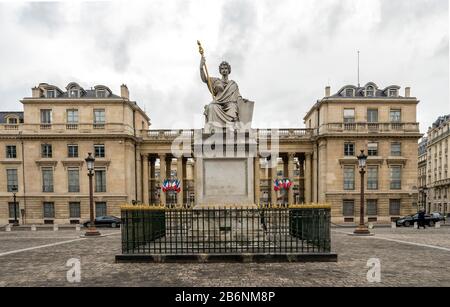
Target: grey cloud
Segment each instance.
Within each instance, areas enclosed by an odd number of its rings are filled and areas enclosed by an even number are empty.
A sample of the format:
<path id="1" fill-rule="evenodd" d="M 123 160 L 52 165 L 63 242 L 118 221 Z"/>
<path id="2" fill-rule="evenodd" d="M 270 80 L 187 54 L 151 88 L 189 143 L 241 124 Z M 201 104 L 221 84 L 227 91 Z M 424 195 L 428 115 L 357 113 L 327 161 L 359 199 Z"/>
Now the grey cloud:
<path id="1" fill-rule="evenodd" d="M 57 30 L 66 23 L 63 16 L 59 13 L 62 6 L 62 4 L 57 2 L 34 2 L 28 3 L 26 5 L 19 14 L 18 19 L 19 23 L 23 26 L 25 26 L 30 30 L 35 31 L 39 31 L 46 30 L 50 32 Z"/>
<path id="2" fill-rule="evenodd" d="M 448 1 L 440 0 L 417 0 L 413 1 L 409 0 L 380 0 L 381 12 L 379 26 L 377 29 L 378 31 L 391 30 L 395 30 L 400 32 L 403 30 L 407 30 L 407 25 L 412 23 L 417 24 L 429 21 L 430 17 L 444 13 L 448 15 Z"/>
<path id="3" fill-rule="evenodd" d="M 256 30 L 256 26 L 257 12 L 256 8 L 252 2 L 247 0 L 233 0 L 225 2 L 222 8 L 222 17 L 219 28 L 220 48 L 224 48 L 219 50 L 223 55 L 223 59 L 229 61 L 232 66 L 235 65 L 243 68 L 246 50 L 250 48 L 252 41 L 252 37 Z"/>

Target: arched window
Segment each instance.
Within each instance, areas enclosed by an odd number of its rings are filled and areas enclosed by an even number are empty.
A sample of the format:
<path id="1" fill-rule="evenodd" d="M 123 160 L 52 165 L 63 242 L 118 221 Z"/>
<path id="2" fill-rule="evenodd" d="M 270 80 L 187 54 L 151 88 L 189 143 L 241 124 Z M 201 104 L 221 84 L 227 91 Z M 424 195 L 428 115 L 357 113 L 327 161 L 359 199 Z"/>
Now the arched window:
<path id="1" fill-rule="evenodd" d="M 17 124 L 19 123 L 19 119 L 17 117 L 13 116 L 9 117 L 6 120 L 7 124 Z"/>
<path id="2" fill-rule="evenodd" d="M 346 88 L 345 91 L 345 96 L 348 97 L 353 97 L 354 95 L 354 89 L 350 88 Z"/>
<path id="3" fill-rule="evenodd" d="M 366 97 L 374 97 L 375 92 L 374 91 L 374 87 L 372 86 L 368 86 L 366 89 Z"/>

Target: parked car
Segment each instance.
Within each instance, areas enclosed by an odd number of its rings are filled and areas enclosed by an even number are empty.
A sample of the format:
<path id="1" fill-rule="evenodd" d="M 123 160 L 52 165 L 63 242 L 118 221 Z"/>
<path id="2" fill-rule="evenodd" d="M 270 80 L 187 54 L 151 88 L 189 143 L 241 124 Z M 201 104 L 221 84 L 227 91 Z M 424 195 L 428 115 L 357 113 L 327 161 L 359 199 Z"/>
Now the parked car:
<path id="1" fill-rule="evenodd" d="M 121 223 L 121 219 L 117 217 L 113 216 L 101 216 L 95 218 L 95 226 L 98 227 L 110 227 L 114 228 L 118 227 Z M 82 224 L 85 227 L 89 227 L 90 223 L 90 219 Z"/>
<path id="2" fill-rule="evenodd" d="M 446 221 L 446 217 L 442 214 L 438 212 L 432 212 L 431 215 L 435 221 L 436 222 L 444 222 Z"/>
<path id="3" fill-rule="evenodd" d="M 417 213 L 412 215 L 406 216 L 401 218 L 396 221 L 396 225 L 399 226 L 409 227 L 414 226 L 415 223 L 419 223 L 419 219 L 418 218 L 419 214 Z M 425 225 L 430 227 L 434 227 L 435 223 L 440 222 L 445 220 L 445 218 L 439 213 L 432 213 L 430 214 L 426 214 L 425 217 Z"/>

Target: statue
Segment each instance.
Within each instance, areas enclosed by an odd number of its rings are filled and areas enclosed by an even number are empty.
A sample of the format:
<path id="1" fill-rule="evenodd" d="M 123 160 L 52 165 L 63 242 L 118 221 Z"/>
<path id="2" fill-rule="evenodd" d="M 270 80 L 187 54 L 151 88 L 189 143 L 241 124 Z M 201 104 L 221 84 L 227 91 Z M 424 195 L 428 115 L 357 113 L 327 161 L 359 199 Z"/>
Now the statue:
<path id="1" fill-rule="evenodd" d="M 203 82 L 207 84 L 213 100 L 209 105 L 206 105 L 204 113 L 206 122 L 206 128 L 221 127 L 231 127 L 234 129 L 239 129 L 242 124 L 248 124 L 251 120 L 253 109 L 253 102 L 243 99 L 240 93 L 236 82 L 227 78 L 231 72 L 231 66 L 225 61 L 219 65 L 219 71 L 222 77 L 220 78 L 209 77 L 203 50 L 199 41 L 199 51 L 201 55 L 200 68 L 200 75 Z"/>

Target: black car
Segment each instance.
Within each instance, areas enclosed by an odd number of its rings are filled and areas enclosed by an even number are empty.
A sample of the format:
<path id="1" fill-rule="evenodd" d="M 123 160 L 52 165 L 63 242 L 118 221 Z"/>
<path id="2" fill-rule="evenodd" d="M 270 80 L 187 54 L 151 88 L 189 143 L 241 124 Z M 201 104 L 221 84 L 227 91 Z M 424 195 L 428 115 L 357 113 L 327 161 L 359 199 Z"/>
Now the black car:
<path id="1" fill-rule="evenodd" d="M 419 223 L 419 217 L 418 219 L 419 214 L 417 212 L 417 214 L 406 216 L 401 218 L 396 221 L 396 225 L 398 226 L 402 226 L 407 227 L 414 226 L 415 223 Z M 425 217 L 425 225 L 430 227 L 434 227 L 435 223 L 438 222 L 442 221 L 440 216 L 437 215 L 433 213 L 434 214 L 426 214 Z"/>
<path id="2" fill-rule="evenodd" d="M 101 216 L 95 218 L 95 226 L 98 227 L 110 227 L 114 228 L 118 227 L 121 223 L 121 219 L 117 217 L 113 216 Z M 90 221 L 87 221 L 83 223 L 84 228 L 85 227 L 89 227 L 90 223 Z"/>

